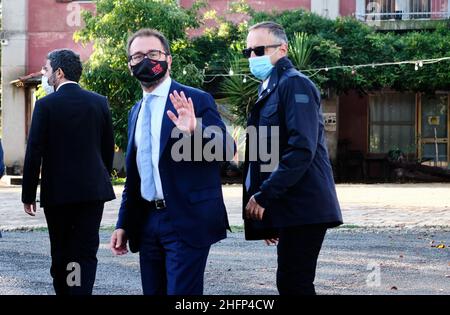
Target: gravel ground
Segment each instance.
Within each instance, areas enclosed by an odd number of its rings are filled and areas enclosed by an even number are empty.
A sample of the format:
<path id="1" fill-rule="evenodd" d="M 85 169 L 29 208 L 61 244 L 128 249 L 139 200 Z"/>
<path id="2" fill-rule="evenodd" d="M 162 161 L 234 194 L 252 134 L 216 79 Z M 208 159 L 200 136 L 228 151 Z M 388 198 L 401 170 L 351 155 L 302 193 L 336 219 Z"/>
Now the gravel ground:
<path id="1" fill-rule="evenodd" d="M 336 186 L 338 196 L 345 224 L 362 227 L 400 227 L 413 228 L 436 227 L 450 227 L 450 183 L 434 183 L 432 184 L 377 184 L 373 185 L 345 184 L 340 184 Z M 35 217 L 31 217 L 25 214 L 21 202 L 21 187 L 3 186 L 0 182 L 0 230 L 9 230 L 26 229 L 46 226 L 45 218 L 42 209 L 39 209 Z M 231 225 L 242 225 L 242 185 L 223 185 L 223 192 L 229 220 Z M 110 227 L 115 225 L 120 205 L 123 186 L 114 186 L 117 198 L 105 204 L 102 222 L 102 227 Z"/>
<path id="2" fill-rule="evenodd" d="M 399 228 L 338 228 L 328 232 L 319 260 L 316 281 L 317 294 L 359 295 L 364 294 L 432 294 L 450 294 L 450 229 L 446 228 L 411 229 Z M 205 294 L 219 295 L 230 295 L 277 294 L 275 283 L 276 259 L 276 247 L 266 246 L 261 242 L 244 242 L 242 232 L 237 232 L 212 247 L 205 276 Z M 54 294 L 49 273 L 50 262 L 48 237 L 46 231 L 32 232 L 4 232 L 0 242 L 0 295 L 9 294 L 35 294 L 39 295 Z M 138 255 L 132 253 L 122 257 L 113 257 L 107 246 L 111 231 L 101 230 L 101 245 L 98 256 L 99 262 L 96 284 L 94 294 L 111 295 L 141 294 L 138 259 Z M 438 244 L 445 244 L 446 248 L 437 248 Z M 376 274 L 379 269 L 379 277 L 371 278 Z"/>

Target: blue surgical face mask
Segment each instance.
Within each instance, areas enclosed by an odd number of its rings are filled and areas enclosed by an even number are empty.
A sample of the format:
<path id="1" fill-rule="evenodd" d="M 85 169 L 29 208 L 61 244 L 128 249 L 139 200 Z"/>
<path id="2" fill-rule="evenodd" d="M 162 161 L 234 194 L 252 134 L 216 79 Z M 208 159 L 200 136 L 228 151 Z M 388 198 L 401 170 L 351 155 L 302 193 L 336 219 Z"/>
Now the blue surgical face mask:
<path id="1" fill-rule="evenodd" d="M 249 64 L 251 73 L 257 78 L 261 80 L 266 80 L 272 71 L 272 70 L 274 66 L 271 62 L 271 61 L 270 57 L 274 54 L 275 54 L 277 50 L 270 55 L 259 56 L 257 57 L 249 58 Z"/>
<path id="2" fill-rule="evenodd" d="M 249 64 L 251 73 L 257 78 L 261 80 L 265 80 L 270 74 L 274 66 L 272 64 L 270 58 L 270 56 L 266 55 L 263 56 L 250 58 L 249 59 Z"/>
<path id="3" fill-rule="evenodd" d="M 45 75 L 43 75 L 41 81 L 42 79 L 42 87 L 46 93 L 46 95 L 50 95 L 51 93 L 55 92 L 56 87 L 54 83 L 52 84 L 51 85 L 50 81 L 56 73 L 55 71 L 48 79 Z"/>
<path id="4" fill-rule="evenodd" d="M 47 95 L 49 95 L 54 92 L 54 86 L 50 86 L 48 80 L 49 79 L 45 76 L 43 76 L 42 79 L 42 87 Z"/>

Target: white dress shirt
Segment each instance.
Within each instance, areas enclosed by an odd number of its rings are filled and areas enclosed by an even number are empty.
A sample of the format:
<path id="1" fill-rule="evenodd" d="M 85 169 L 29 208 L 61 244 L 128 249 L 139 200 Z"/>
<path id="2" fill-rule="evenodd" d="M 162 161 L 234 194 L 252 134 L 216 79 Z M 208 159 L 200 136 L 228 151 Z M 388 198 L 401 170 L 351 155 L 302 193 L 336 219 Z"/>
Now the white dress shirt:
<path id="1" fill-rule="evenodd" d="M 260 91 L 265 91 L 263 90 L 267 89 L 269 81 L 270 81 L 270 76 L 265 80 L 263 81 L 262 86 L 262 90 Z"/>
<path id="2" fill-rule="evenodd" d="M 250 167 L 250 163 L 253 161 L 249 161 L 249 166 L 246 178 L 244 183 L 247 191 L 249 191 L 251 183 L 250 178 L 251 178 Z M 265 80 L 264 80 L 262 84 L 261 93 L 258 95 L 262 95 L 263 91 L 267 89 L 270 80 L 270 76 Z"/>
<path id="3" fill-rule="evenodd" d="M 152 154 L 153 176 L 156 189 L 156 199 L 164 199 L 164 197 L 160 175 L 159 168 L 160 142 L 162 121 L 165 113 L 165 106 L 167 101 L 170 88 L 172 81 L 170 77 L 168 77 L 154 90 L 150 93 L 143 92 L 144 100 L 149 93 L 153 98 L 150 104 L 151 112 L 151 140 Z M 141 110 L 136 123 L 135 138 L 135 144 L 136 148 L 139 147 L 142 124 Z M 139 172 L 140 166 L 140 162 L 137 157 L 136 160 Z M 140 105 L 143 106 L 144 102 Z"/>
<path id="4" fill-rule="evenodd" d="M 62 83 L 57 87 L 56 91 L 58 91 L 63 85 L 70 84 L 77 84 L 78 86 L 78 83 L 74 81 L 69 81 L 69 80 L 67 81 Z"/>

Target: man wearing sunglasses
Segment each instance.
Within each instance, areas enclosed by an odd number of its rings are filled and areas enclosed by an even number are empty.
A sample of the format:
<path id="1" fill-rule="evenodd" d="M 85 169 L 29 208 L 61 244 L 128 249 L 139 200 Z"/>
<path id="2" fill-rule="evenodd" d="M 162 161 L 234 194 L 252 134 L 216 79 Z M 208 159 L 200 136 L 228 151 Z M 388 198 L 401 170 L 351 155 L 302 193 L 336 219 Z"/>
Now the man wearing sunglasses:
<path id="1" fill-rule="evenodd" d="M 160 32 L 150 29 L 142 29 L 131 36 L 127 45 L 130 72 L 139 81 L 143 91 L 143 97 L 131 110 L 129 116 L 127 157 L 126 161 L 127 177 L 117 224 L 111 239 L 111 248 L 114 254 L 121 255 L 126 254 L 128 241 L 131 252 L 140 252 L 140 264 L 143 293 L 147 295 L 201 295 L 203 291 L 203 278 L 210 246 L 214 243 L 226 237 L 226 230 L 229 226 L 222 195 L 220 175 L 220 160 L 189 159 L 177 161 L 174 156 L 173 148 L 179 139 L 173 136 L 174 131 L 181 131 L 188 142 L 199 138 L 202 145 L 212 142 L 221 145 L 226 158 L 232 160 L 234 153 L 234 141 L 227 133 L 212 97 L 208 93 L 183 85 L 170 78 L 170 70 L 172 59 L 168 41 Z M 206 131 L 208 127 L 214 127 L 221 131 L 209 138 Z M 192 154 L 198 155 L 198 148 L 194 143 Z"/>
<path id="2" fill-rule="evenodd" d="M 278 262 L 277 277 L 277 288 L 281 295 L 310 295 L 315 294 L 314 282 L 317 260 L 327 229 L 343 223 L 328 155 L 326 144 L 319 92 L 313 83 L 305 76 L 294 68 L 288 57 L 288 42 L 284 29 L 274 22 L 262 22 L 250 28 L 247 40 L 247 48 L 243 50 L 243 55 L 249 59 L 250 70 L 254 76 L 262 81 L 258 91 L 259 96 L 248 116 L 248 128 L 256 128 L 260 147 L 262 141 L 267 141 L 266 148 L 276 148 L 276 152 L 271 152 L 272 157 L 279 157 L 273 169 L 266 171 L 267 161 L 258 156 L 255 160 L 256 152 L 249 152 L 255 147 L 255 137 L 247 137 L 246 158 L 244 166 L 243 213 L 245 225 L 245 235 L 247 240 L 265 239 L 268 245 L 277 245 Z"/>

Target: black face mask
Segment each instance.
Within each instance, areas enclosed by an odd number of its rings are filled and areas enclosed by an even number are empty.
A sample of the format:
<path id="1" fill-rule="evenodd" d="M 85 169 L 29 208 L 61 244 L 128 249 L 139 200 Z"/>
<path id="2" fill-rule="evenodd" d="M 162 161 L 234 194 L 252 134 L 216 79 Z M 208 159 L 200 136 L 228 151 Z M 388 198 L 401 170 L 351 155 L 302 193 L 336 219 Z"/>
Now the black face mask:
<path id="1" fill-rule="evenodd" d="M 151 85 L 159 80 L 164 77 L 168 69 L 168 65 L 167 61 L 157 61 L 146 58 L 144 58 L 141 62 L 131 67 L 132 72 L 135 77 L 144 85 Z"/>

